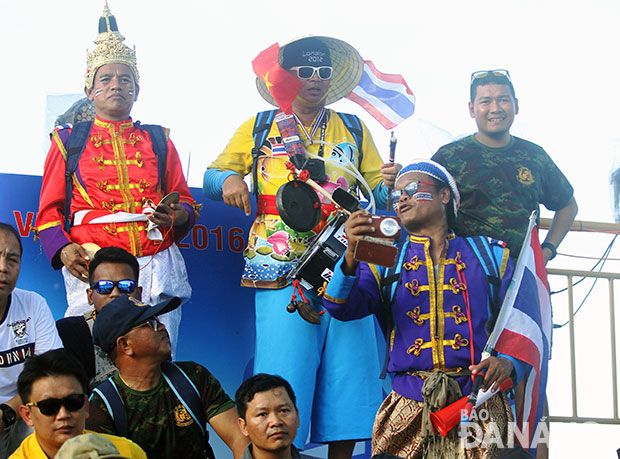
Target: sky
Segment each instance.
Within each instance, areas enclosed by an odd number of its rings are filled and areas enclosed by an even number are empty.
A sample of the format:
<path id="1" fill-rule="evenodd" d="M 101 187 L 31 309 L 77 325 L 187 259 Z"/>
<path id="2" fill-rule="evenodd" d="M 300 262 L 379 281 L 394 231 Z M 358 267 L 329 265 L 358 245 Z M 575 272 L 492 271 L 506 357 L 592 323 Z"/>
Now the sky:
<path id="1" fill-rule="evenodd" d="M 416 114 L 396 127 L 398 162 L 432 155 L 439 146 L 476 131 L 467 109 L 470 73 L 477 69 L 509 68 L 521 107 L 511 133 L 542 145 L 574 186 L 579 209 L 578 220 L 614 222 L 609 181 L 611 169 L 620 164 L 620 61 L 618 57 L 620 1 L 473 0 L 423 1 L 418 0 L 278 2 L 240 0 L 227 2 L 142 0 L 108 0 L 128 45 L 135 45 L 141 78 L 140 96 L 132 112 L 134 119 L 169 126 L 191 186 L 200 187 L 204 170 L 223 149 L 238 126 L 258 111 L 270 108 L 257 93 L 250 62 L 264 48 L 309 34 L 332 36 L 347 41 L 382 72 L 403 74 L 417 98 Z M 0 1 L 0 43 L 3 63 L 0 78 L 4 110 L 0 110 L 0 125 L 5 127 L 1 172 L 40 175 L 49 144 L 47 120 L 64 111 L 47 103 L 51 96 L 82 93 L 86 51 L 92 49 L 104 0 Z M 620 427 L 553 425 L 551 458 L 569 450 L 571 456 L 596 452 L 609 458 L 620 445 Z M 606 323 L 606 284 L 600 283 L 578 318 L 579 337 L 584 341 L 582 362 L 588 362 L 599 326 Z M 600 256 L 611 239 L 609 235 L 570 234 L 558 252 L 584 256 Z M 351 101 L 342 100 L 330 107 L 359 115 L 368 126 L 383 157 L 387 158 L 389 132 Z M 563 394 L 562 374 L 567 372 L 562 352 L 565 347 L 557 343 L 552 366 L 552 386 Z M 594 388 L 582 397 L 589 408 L 604 407 L 602 415 L 609 415 L 608 388 L 602 394 Z M 559 257 L 549 266 L 589 269 L 596 261 Z M 573 439 L 590 429 L 601 438 L 580 447 Z M 551 398 L 553 408 L 563 409 L 562 399 Z M 576 288 L 576 301 L 585 295 L 587 288 Z M 617 272 L 619 264 L 610 262 L 604 270 Z M 563 341 L 566 327 L 556 334 L 558 343 Z M 616 247 L 609 256 L 620 259 L 620 251 Z M 564 311 L 556 311 L 556 322 L 566 315 Z"/>

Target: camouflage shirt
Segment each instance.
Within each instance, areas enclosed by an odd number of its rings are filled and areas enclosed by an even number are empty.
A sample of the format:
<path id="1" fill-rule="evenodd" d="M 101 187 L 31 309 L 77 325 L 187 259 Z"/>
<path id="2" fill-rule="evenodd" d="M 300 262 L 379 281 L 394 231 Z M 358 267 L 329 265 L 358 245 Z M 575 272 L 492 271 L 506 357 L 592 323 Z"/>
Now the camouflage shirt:
<path id="1" fill-rule="evenodd" d="M 482 144 L 472 135 L 442 147 L 431 159 L 446 167 L 456 180 L 461 197 L 461 203 L 454 231 L 461 236 L 486 235 L 506 242 L 513 258 L 517 258 L 526 233 L 531 212 L 542 204 L 552 212 L 565 208 L 573 194 L 573 188 L 565 177 L 545 151 L 538 145 L 513 136 L 507 146 L 499 148 L 492 148 Z"/>
<path id="2" fill-rule="evenodd" d="M 175 395 L 171 388 L 164 381 L 163 376 L 155 387 L 146 391 L 131 390 L 116 373 L 112 378 L 119 391 L 127 413 L 128 430 L 127 437 L 142 447 L 150 459 L 189 458 L 203 458 L 204 442 L 201 430 Z M 235 406 L 232 400 L 227 396 L 217 379 L 205 368 L 195 362 L 175 362 L 191 380 L 200 393 L 206 420 Z M 95 392 L 90 400 L 90 412 L 88 420 L 88 428 L 93 431 L 117 435 L 114 423 L 103 401 Z"/>

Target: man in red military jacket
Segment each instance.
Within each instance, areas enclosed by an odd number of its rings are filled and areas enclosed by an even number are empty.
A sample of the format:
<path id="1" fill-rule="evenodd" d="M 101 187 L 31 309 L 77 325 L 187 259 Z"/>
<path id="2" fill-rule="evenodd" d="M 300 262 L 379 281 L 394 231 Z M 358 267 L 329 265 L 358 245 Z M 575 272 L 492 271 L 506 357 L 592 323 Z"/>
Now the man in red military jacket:
<path id="1" fill-rule="evenodd" d="M 157 153 L 156 140 L 147 129 L 130 118 L 130 113 L 139 91 L 135 51 L 124 44 L 114 17 L 106 6 L 99 23 L 99 33 L 94 51 L 88 54 L 85 90 L 87 97 L 94 102 L 96 115 L 72 179 L 72 189 L 69 220 L 71 228 L 65 228 L 66 169 L 68 140 L 73 129 L 71 125 L 58 126 L 52 133 L 52 144 L 46 160 L 37 221 L 37 231 L 46 254 L 55 269 L 62 268 L 68 300 L 66 316 L 82 314 L 90 309 L 86 295 L 89 251 L 106 246 L 118 246 L 135 255 L 140 262 L 143 297 L 150 305 L 175 296 L 188 299 L 191 293 L 183 258 L 175 243 L 183 238 L 194 224 L 197 216 L 196 207 L 184 177 L 177 151 L 168 137 L 168 131 L 156 126 L 161 132 L 166 154 Z M 179 311 L 174 317 L 163 318 L 174 346 L 181 316 Z M 179 198 L 159 204 L 164 195 L 177 191 Z M 159 172 L 158 161 L 165 161 L 165 167 Z"/>

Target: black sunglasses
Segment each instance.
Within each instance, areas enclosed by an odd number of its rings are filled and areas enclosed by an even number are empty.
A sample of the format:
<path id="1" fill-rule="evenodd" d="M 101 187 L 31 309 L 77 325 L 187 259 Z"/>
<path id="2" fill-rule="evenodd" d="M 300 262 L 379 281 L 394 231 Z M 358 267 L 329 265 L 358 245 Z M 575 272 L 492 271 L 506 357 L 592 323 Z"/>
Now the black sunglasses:
<path id="1" fill-rule="evenodd" d="M 55 398 L 50 398 L 35 402 L 26 403 L 26 406 L 37 406 L 42 414 L 48 416 L 55 416 L 59 411 L 61 406 L 63 406 L 69 411 L 73 412 L 83 408 L 85 401 L 85 394 L 81 393 L 74 393 L 76 394 L 71 394 L 61 399 Z"/>
<path id="2" fill-rule="evenodd" d="M 128 294 L 134 292 L 136 288 L 136 281 L 129 279 L 117 281 L 105 280 L 101 280 L 91 285 L 91 289 L 94 289 L 98 294 L 105 295 L 109 294 L 113 291 L 115 286 L 118 287 L 119 292 L 124 294 Z"/>
<path id="3" fill-rule="evenodd" d="M 157 332 L 161 323 L 158 319 L 157 317 L 154 317 L 149 319 L 144 322 L 137 325 L 131 328 L 129 331 L 142 327 L 146 326 L 150 327 L 153 331 Z"/>

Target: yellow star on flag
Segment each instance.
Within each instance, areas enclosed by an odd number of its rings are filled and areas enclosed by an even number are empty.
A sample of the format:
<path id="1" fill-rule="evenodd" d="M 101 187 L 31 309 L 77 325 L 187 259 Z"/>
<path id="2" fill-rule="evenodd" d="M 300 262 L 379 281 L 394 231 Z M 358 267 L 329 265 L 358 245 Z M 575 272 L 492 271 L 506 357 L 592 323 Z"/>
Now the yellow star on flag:
<path id="1" fill-rule="evenodd" d="M 266 73 L 266 74 L 262 76 L 262 78 L 266 85 L 268 89 L 273 86 L 275 85 L 269 81 L 269 72 Z"/>

